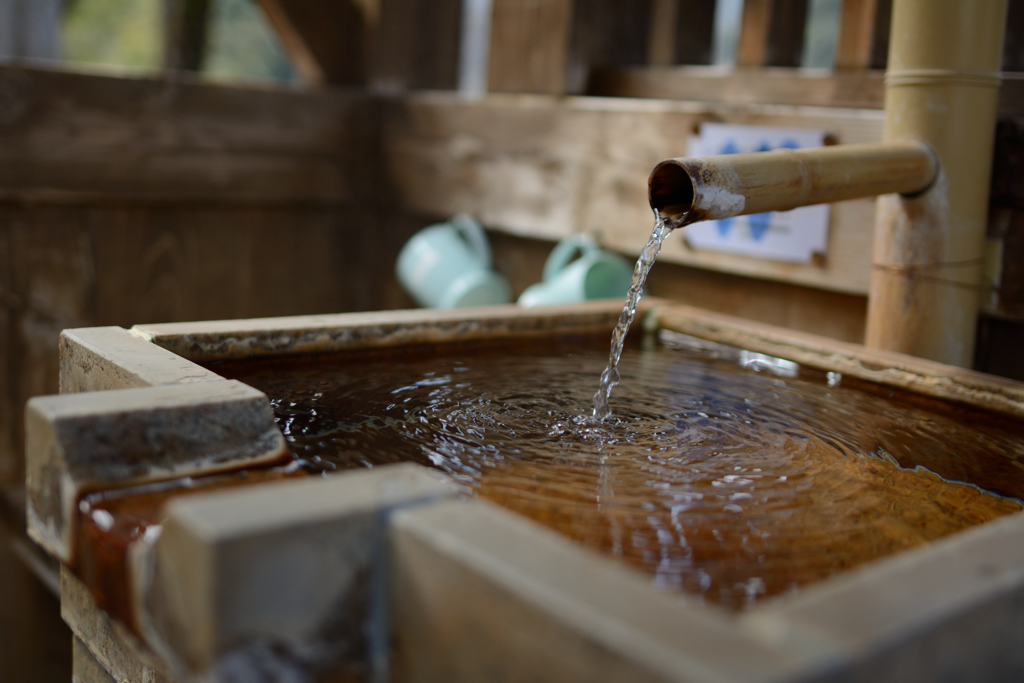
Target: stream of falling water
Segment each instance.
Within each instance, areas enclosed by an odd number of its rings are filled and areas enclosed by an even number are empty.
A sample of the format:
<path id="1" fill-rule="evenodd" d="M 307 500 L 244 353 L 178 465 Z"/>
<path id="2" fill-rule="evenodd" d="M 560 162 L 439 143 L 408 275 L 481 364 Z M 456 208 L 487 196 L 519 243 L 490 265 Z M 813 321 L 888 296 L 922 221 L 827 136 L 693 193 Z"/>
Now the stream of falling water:
<path id="1" fill-rule="evenodd" d="M 612 415 L 612 411 L 609 402 L 611 390 L 620 380 L 618 366 L 627 334 L 636 313 L 637 306 L 641 298 L 646 280 L 667 235 L 674 229 L 684 224 L 686 219 L 675 221 L 655 211 L 655 223 L 650 238 L 640 254 L 633 273 L 625 304 L 612 336 L 608 365 L 601 374 L 600 386 L 593 399 L 593 416 L 602 422 Z"/>

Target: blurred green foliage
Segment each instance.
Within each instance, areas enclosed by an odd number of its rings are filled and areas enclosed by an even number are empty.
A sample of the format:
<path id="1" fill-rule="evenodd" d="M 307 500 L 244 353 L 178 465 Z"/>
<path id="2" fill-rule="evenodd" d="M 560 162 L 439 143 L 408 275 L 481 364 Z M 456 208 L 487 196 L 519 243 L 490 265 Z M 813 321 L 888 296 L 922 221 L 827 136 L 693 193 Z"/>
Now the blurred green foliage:
<path id="1" fill-rule="evenodd" d="M 160 69 L 163 50 L 161 32 L 163 0 L 74 0 L 66 4 L 61 33 L 63 58 L 69 61 L 123 67 L 130 70 L 153 71 Z"/>
<path id="2" fill-rule="evenodd" d="M 206 57 L 202 71 L 206 75 L 217 80 L 267 80 L 290 81 L 296 78 L 279 40 L 262 11 L 252 0 L 213 0 L 209 20 Z"/>
<path id="3" fill-rule="evenodd" d="M 162 68 L 164 0 L 67 0 L 62 25 L 62 55 L 66 61 L 110 66 L 141 73 L 157 72 Z M 252 0 L 213 0 L 209 11 L 205 55 L 201 74 L 217 81 L 291 81 L 297 79 L 279 40 L 260 7 Z"/>

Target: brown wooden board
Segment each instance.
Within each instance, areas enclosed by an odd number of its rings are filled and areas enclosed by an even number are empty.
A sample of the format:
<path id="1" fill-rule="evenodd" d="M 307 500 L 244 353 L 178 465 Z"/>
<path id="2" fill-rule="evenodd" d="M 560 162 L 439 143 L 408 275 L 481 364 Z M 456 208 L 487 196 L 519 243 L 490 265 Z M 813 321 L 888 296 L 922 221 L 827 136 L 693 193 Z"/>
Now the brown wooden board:
<path id="1" fill-rule="evenodd" d="M 432 93 L 388 102 L 383 119 L 384 154 L 397 202 L 416 212 L 440 216 L 466 210 L 478 216 L 486 226 L 526 237 L 557 239 L 575 232 L 595 233 L 609 246 L 635 256 L 646 241 L 653 219 L 647 200 L 646 178 L 655 164 L 668 157 L 685 156 L 687 139 L 702 121 L 712 121 L 820 128 L 840 143 L 869 142 L 881 139 L 882 112 L 813 108 L 715 106 L 693 103 L 598 100 L 591 98 L 556 99 L 521 95 L 495 95 L 473 102 Z M 828 252 L 822 264 L 794 265 L 687 248 L 681 236 L 667 241 L 662 260 L 860 295 L 867 294 L 874 216 L 872 199 L 834 204 Z"/>
<path id="2" fill-rule="evenodd" d="M 585 91 L 591 70 L 610 65 L 639 65 L 647 62 L 654 3 L 650 0 L 633 0 L 627 4 L 617 0 L 574 0 L 572 7 L 569 52 L 567 59 L 567 92 L 578 94 Z"/>
<path id="3" fill-rule="evenodd" d="M 493 0 L 488 78 L 488 90 L 495 92 L 514 92 L 560 94 L 566 92 L 566 81 L 569 39 L 572 21 L 573 0 Z"/>
<path id="4" fill-rule="evenodd" d="M 93 76 L 36 69 L 0 67 L 0 199 L 29 192 L 37 199 L 82 201 L 95 193 L 125 201 L 185 200 L 213 204 L 252 203 L 336 203 L 356 200 L 374 190 L 374 105 L 367 97 L 338 90 L 242 89 L 171 80 L 146 80 Z"/>
<path id="5" fill-rule="evenodd" d="M 461 21 L 461 0 L 382 0 L 373 49 L 372 83 L 385 90 L 420 89 L 455 89 L 457 84 Z"/>

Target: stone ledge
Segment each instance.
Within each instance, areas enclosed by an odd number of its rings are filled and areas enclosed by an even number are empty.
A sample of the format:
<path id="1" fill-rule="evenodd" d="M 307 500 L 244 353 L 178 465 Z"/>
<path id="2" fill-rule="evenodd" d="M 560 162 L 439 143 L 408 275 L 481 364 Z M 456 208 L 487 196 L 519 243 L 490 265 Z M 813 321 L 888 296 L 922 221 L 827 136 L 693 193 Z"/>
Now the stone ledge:
<path id="1" fill-rule="evenodd" d="M 275 424 L 267 396 L 233 379 L 207 382 L 31 398 L 26 407 L 26 476 L 28 534 L 62 562 L 71 562 L 78 497 L 87 491 L 209 473 L 275 461 L 287 455 L 283 436 Z"/>
<path id="2" fill-rule="evenodd" d="M 391 606 L 395 645 L 394 665 L 398 680 L 431 681 L 535 680 L 540 681 L 680 681 L 701 682 L 793 680 L 813 666 L 813 657 L 762 640 L 745 632 L 733 616 L 719 609 L 683 604 L 687 597 L 652 588 L 649 578 L 617 562 L 571 543 L 552 531 L 486 501 L 442 502 L 427 509 L 396 513 L 391 537 Z"/>
<path id="3" fill-rule="evenodd" d="M 59 339 L 60 369 L 59 380 L 60 394 L 219 380 L 220 376 L 156 345 L 139 336 L 119 327 L 95 327 L 64 330 Z"/>
<path id="4" fill-rule="evenodd" d="M 393 510 L 413 508 L 459 494 L 459 488 L 443 475 L 415 464 L 399 464 L 324 478 L 296 480 L 176 499 L 167 506 L 167 519 L 158 538 L 138 543 L 131 550 L 131 573 L 135 590 L 136 619 L 148 645 L 165 659 L 181 679 L 196 675 L 206 680 L 247 680 L 271 670 L 297 675 L 328 671 L 364 677 L 372 667 L 386 666 L 388 627 L 382 611 L 386 578 L 385 531 Z"/>

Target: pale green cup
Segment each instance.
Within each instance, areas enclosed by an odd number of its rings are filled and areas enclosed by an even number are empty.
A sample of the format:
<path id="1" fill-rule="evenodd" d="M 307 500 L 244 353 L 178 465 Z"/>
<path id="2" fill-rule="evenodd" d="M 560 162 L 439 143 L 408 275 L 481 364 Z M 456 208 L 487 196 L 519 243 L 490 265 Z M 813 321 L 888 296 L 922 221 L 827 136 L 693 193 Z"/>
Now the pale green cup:
<path id="1" fill-rule="evenodd" d="M 415 234 L 403 247 L 396 262 L 396 275 L 407 292 L 422 306 L 445 309 L 509 303 L 511 299 L 510 288 L 505 278 L 491 269 L 491 252 L 485 232 L 473 218 L 465 214 L 458 214 L 448 222 L 432 225 Z"/>
<path id="2" fill-rule="evenodd" d="M 597 299 L 625 297 L 631 281 L 633 269 L 627 261 L 617 254 L 602 249 L 587 235 L 579 234 L 568 237 L 557 244 L 550 254 L 545 264 L 542 282 L 529 286 L 519 297 L 518 304 L 527 307 L 568 303 Z"/>

